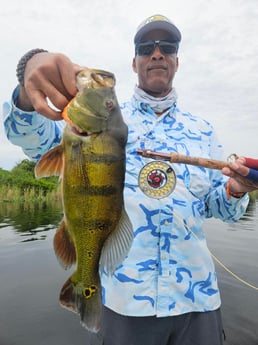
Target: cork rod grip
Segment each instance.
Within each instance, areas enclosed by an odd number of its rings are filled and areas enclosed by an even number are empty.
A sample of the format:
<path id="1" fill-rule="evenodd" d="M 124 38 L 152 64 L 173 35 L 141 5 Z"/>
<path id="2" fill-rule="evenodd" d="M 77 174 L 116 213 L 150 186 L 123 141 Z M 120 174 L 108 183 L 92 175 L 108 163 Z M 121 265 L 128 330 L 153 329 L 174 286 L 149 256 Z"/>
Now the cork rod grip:
<path id="1" fill-rule="evenodd" d="M 220 170 L 225 167 L 229 167 L 229 163 L 227 162 L 211 159 L 199 157 L 189 156 L 184 155 L 176 153 L 170 153 L 170 162 L 173 163 L 181 163 L 186 164 L 203 167 L 206 168 Z"/>

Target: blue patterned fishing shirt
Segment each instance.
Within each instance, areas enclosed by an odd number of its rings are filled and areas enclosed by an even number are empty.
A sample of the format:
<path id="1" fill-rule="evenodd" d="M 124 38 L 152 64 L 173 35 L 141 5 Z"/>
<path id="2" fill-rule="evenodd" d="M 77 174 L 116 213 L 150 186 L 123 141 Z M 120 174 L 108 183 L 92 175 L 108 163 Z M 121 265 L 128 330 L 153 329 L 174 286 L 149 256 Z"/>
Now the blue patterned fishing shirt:
<path id="1" fill-rule="evenodd" d="M 129 130 L 127 148 L 126 175 L 124 193 L 126 210 L 134 227 L 134 243 L 127 257 L 111 277 L 104 272 L 101 277 L 103 292 L 103 304 L 120 314 L 134 316 L 146 316 L 155 315 L 162 317 L 182 314 L 187 312 L 216 310 L 221 304 L 214 264 L 207 246 L 202 227 L 205 218 L 215 217 L 228 222 L 236 222 L 244 213 L 248 203 L 248 196 L 238 199 L 231 197 L 227 198 L 225 191 L 225 183 L 227 178 L 222 175 L 220 171 L 182 164 L 171 164 L 177 176 L 176 186 L 172 194 L 162 199 L 149 198 L 139 189 L 138 180 L 140 169 L 152 160 L 138 155 L 136 149 L 147 149 L 166 153 L 177 152 L 186 155 L 217 159 L 224 159 L 221 146 L 218 142 L 213 128 L 208 122 L 198 117 L 180 111 L 175 105 L 158 118 L 149 106 L 138 101 L 133 96 L 131 101 L 120 106 Z M 5 119 L 4 123 L 7 136 L 11 142 L 22 147 L 26 155 L 36 161 L 47 151 L 60 142 L 64 123 L 51 121 L 35 112 L 22 112 L 12 101 L 4 104 Z M 17 96 L 17 88 L 13 95 L 14 101 Z"/>

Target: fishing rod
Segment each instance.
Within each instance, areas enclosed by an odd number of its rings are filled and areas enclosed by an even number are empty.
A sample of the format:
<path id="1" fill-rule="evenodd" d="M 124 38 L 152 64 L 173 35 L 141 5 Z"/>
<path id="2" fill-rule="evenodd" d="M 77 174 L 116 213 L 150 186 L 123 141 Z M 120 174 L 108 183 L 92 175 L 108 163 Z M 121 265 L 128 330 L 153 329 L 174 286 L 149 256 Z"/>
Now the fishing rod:
<path id="1" fill-rule="evenodd" d="M 157 152 L 146 149 L 138 149 L 136 153 L 142 156 L 142 157 L 151 158 L 156 160 L 160 159 L 161 160 L 169 161 L 172 163 L 181 163 L 186 164 L 208 168 L 218 170 L 220 170 L 225 167 L 230 167 L 230 164 L 237 159 L 238 156 L 235 154 L 230 155 L 227 162 L 213 159 L 200 157 L 188 156 L 174 152 L 170 153 Z"/>

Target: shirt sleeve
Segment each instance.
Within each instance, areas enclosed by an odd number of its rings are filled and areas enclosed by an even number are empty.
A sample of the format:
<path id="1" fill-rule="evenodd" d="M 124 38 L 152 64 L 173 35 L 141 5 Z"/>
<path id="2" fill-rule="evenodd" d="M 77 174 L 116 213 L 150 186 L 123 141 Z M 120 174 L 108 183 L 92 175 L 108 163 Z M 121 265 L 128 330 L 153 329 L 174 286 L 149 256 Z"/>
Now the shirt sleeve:
<path id="1" fill-rule="evenodd" d="M 227 222 L 236 222 L 242 217 L 245 212 L 249 202 L 249 197 L 247 192 L 242 198 L 236 198 L 231 196 L 227 198 L 225 184 L 219 186 L 209 194 L 206 200 L 206 217 L 208 218 L 212 217 L 219 218 Z"/>
<path id="2" fill-rule="evenodd" d="M 44 153 L 61 142 L 62 133 L 65 125 L 64 121 L 54 121 L 46 118 L 35 111 L 29 112 L 23 111 L 15 106 L 15 102 L 19 93 L 19 88 L 17 87 L 14 91 L 11 100 L 3 104 L 4 127 L 7 138 L 15 145 L 20 146 L 25 154 L 34 161 L 38 161 Z"/>

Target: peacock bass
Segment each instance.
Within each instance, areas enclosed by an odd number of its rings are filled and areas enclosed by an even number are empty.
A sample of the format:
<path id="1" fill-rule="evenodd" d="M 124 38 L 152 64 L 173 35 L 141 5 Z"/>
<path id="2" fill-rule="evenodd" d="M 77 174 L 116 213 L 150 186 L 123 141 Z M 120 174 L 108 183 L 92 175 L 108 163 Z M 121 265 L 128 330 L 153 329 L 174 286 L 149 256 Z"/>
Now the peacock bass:
<path id="1" fill-rule="evenodd" d="M 60 303 L 63 307 L 80 314 L 82 324 L 91 331 L 98 332 L 100 324 L 102 304 L 101 299 L 101 286 L 99 274 L 99 270 L 105 270 L 108 274 L 112 274 L 117 266 L 124 260 L 131 246 L 133 239 L 133 231 L 132 226 L 124 207 L 123 194 L 125 170 L 125 149 L 128 129 L 122 118 L 118 102 L 114 91 L 115 81 L 114 75 L 106 71 L 85 68 L 77 76 L 77 82 L 78 92 L 63 111 L 63 117 L 66 123 L 61 144 L 47 152 L 36 165 L 35 174 L 37 178 L 45 176 L 58 175 L 62 176 L 62 197 L 64 216 L 54 238 L 54 250 L 60 262 L 67 268 L 76 263 L 76 268 L 73 274 L 65 283 L 60 293 Z"/>

